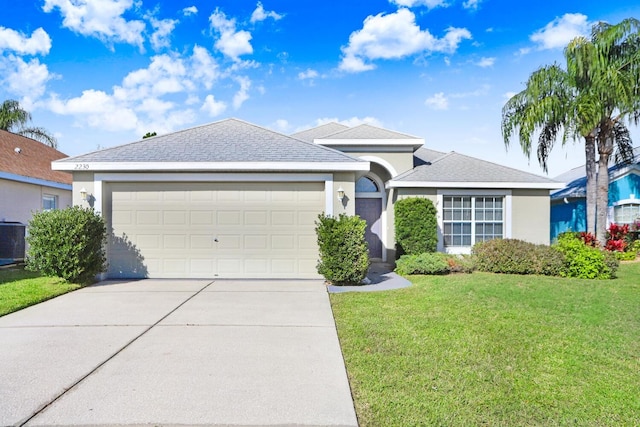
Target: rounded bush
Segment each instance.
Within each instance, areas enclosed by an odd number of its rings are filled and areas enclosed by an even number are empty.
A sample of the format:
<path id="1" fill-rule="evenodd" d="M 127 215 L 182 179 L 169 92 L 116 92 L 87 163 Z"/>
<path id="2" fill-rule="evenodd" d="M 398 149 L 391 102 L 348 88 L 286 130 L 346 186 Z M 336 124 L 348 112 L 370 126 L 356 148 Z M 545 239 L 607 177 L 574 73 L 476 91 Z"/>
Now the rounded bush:
<path id="1" fill-rule="evenodd" d="M 431 200 L 424 198 L 414 197 L 399 200 L 394 204 L 396 248 L 396 258 L 406 254 L 410 255 L 436 251 L 438 239 L 437 234 L 437 212 L 436 208 Z"/>
<path id="2" fill-rule="evenodd" d="M 366 278 L 370 263 L 367 243 L 365 239 L 366 222 L 357 216 L 349 216 L 342 214 L 337 218 L 320 214 L 316 223 L 316 231 L 319 250 L 319 259 L 316 270 L 328 281 L 336 285 L 359 285 Z"/>
<path id="3" fill-rule="evenodd" d="M 546 245 L 538 245 L 516 239 L 495 239 L 478 243 L 472 249 L 475 267 L 480 271 L 497 273 L 518 274 L 560 275 L 564 267 L 564 258 L 561 252 L 554 248 Z"/>
<path id="4" fill-rule="evenodd" d="M 104 270 L 106 260 L 104 246 L 106 235 L 106 226 L 102 217 L 89 208 L 85 209 L 77 206 L 59 210 L 54 210 L 35 213 L 28 225 L 28 236 L 26 240 L 29 245 L 26 268 L 33 271 L 40 271 L 43 275 L 61 277 L 69 282 L 85 284 L 93 282 L 96 275 Z"/>
<path id="5" fill-rule="evenodd" d="M 557 242 L 554 246 L 564 255 L 565 261 L 565 266 L 561 274 L 563 276 L 590 279 L 608 279 L 615 278 L 615 274 L 619 264 L 614 253 L 586 245 L 579 237 L 576 233 L 568 232 L 559 235 Z"/>

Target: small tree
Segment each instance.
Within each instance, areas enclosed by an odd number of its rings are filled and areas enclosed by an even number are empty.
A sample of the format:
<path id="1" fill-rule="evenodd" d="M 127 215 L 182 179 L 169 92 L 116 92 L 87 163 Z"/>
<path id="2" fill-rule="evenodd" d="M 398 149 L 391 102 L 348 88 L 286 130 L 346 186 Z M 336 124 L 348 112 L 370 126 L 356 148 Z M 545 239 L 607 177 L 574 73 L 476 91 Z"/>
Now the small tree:
<path id="1" fill-rule="evenodd" d="M 398 200 L 394 206 L 395 220 L 396 248 L 396 257 L 406 254 L 410 255 L 436 251 L 437 245 L 437 211 L 432 201 L 425 198 L 414 197 Z"/>
<path id="2" fill-rule="evenodd" d="M 366 277 L 370 263 L 367 243 L 365 239 L 366 222 L 357 216 L 349 216 L 342 214 L 337 218 L 321 214 L 315 224 L 320 258 L 317 265 L 317 271 L 331 283 L 337 285 L 359 285 Z"/>
<path id="3" fill-rule="evenodd" d="M 106 259 L 104 249 L 104 244 L 106 237 L 106 226 L 103 218 L 91 209 L 75 206 L 60 210 L 54 210 L 35 213 L 29 223 L 27 241 L 29 245 L 27 256 L 27 270 L 38 271 L 48 276 L 60 277 L 70 282 L 86 284 L 94 281 L 96 275 L 104 270 Z"/>

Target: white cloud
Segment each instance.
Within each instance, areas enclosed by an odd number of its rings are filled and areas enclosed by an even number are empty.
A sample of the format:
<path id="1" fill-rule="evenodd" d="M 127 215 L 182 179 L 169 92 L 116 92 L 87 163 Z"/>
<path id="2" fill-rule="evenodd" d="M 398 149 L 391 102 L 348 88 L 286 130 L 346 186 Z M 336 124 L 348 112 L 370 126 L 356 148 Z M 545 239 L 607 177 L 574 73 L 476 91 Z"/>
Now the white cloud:
<path id="1" fill-rule="evenodd" d="M 239 76 L 234 79 L 239 83 L 240 87 L 236 93 L 233 98 L 233 106 L 235 110 L 239 109 L 245 101 L 249 99 L 248 92 L 251 86 L 251 81 L 248 77 L 244 76 Z"/>
<path id="2" fill-rule="evenodd" d="M 57 7 L 63 17 L 63 26 L 83 35 L 96 37 L 106 43 L 121 42 L 137 45 L 142 49 L 143 41 L 142 33 L 145 29 L 144 22 L 137 20 L 127 21 L 122 15 L 134 6 L 133 0 L 45 0 L 43 7 L 44 12 L 48 13 Z"/>
<path id="3" fill-rule="evenodd" d="M 305 71 L 301 72 L 298 73 L 298 79 L 301 80 L 311 80 L 316 78 L 319 77 L 319 73 L 315 70 L 309 68 Z"/>
<path id="4" fill-rule="evenodd" d="M 407 9 L 403 8 L 394 13 L 385 15 L 381 13 L 375 16 L 370 16 L 365 19 L 362 29 L 352 33 L 349 38 L 349 44 L 342 48 L 343 56 L 338 69 L 349 72 L 358 72 L 373 69 L 375 65 L 365 62 L 380 59 L 397 59 L 422 52 L 438 52 L 453 53 L 457 48 L 460 42 L 465 39 L 471 39 L 471 34 L 467 29 L 450 27 L 446 29 L 446 34 L 441 38 L 436 38 L 427 30 L 421 30 L 415 21 L 415 15 Z"/>
<path id="5" fill-rule="evenodd" d="M 206 112 L 210 117 L 215 117 L 221 114 L 225 111 L 227 107 L 225 103 L 221 101 L 216 101 L 214 96 L 210 94 L 209 96 L 208 94 L 200 110 Z"/>
<path id="6" fill-rule="evenodd" d="M 206 89 L 211 89 L 212 85 L 220 76 L 218 65 L 213 57 L 209 53 L 207 49 L 196 45 L 193 50 L 193 54 L 191 59 L 192 65 L 192 74 L 193 78 L 203 84 Z"/>
<path id="7" fill-rule="evenodd" d="M 189 106 L 200 103 L 196 93 L 201 86 L 210 89 L 220 76 L 218 66 L 206 49 L 195 45 L 191 56 L 183 57 L 175 53 L 158 55 L 152 57 L 148 66 L 128 73 L 122 80 L 121 85 L 114 85 L 111 92 L 91 89 L 83 91 L 80 96 L 62 100 L 54 94 L 45 104 L 51 111 L 59 114 L 75 116 L 79 124 L 110 131 L 121 131 L 134 130 L 141 135 L 149 131 L 165 133 L 195 121 L 197 115 Z M 222 108 L 223 103 L 209 95 L 205 101 L 202 109 L 211 115 Z M 181 106 L 176 100 L 185 99 L 177 94 L 187 94 L 186 99 Z"/>
<path id="8" fill-rule="evenodd" d="M 479 61 L 475 62 L 475 66 L 476 65 L 483 68 L 489 67 L 491 67 L 495 64 L 496 58 L 494 57 L 482 57 Z"/>
<path id="9" fill-rule="evenodd" d="M 430 97 L 425 100 L 425 105 L 432 109 L 437 110 L 447 110 L 449 105 L 448 104 L 448 99 L 443 92 L 439 92 Z"/>
<path id="10" fill-rule="evenodd" d="M 81 96 L 65 101 L 61 101 L 57 97 L 53 97 L 49 102 L 49 108 L 57 114 L 83 116 L 89 126 L 110 131 L 135 130 L 138 124 L 138 118 L 133 109 L 124 104 L 120 103 L 116 98 L 107 94 L 106 92 L 91 89 L 82 92 Z"/>
<path id="11" fill-rule="evenodd" d="M 463 98 L 483 96 L 487 95 L 489 93 L 491 86 L 487 84 L 483 84 L 480 88 L 470 92 L 463 92 L 453 93 L 448 95 L 449 98 Z"/>
<path id="12" fill-rule="evenodd" d="M 466 0 L 468 1 L 464 1 L 462 5 L 465 9 L 477 10 L 481 1 L 479 0 Z"/>
<path id="13" fill-rule="evenodd" d="M 32 32 L 31 36 L 27 36 L 12 29 L 0 26 L 0 52 L 4 50 L 12 51 L 21 55 L 25 55 L 48 54 L 51 47 L 51 40 L 47 32 L 40 27 Z"/>
<path id="14" fill-rule="evenodd" d="M 559 18 L 556 18 L 543 28 L 536 31 L 530 36 L 530 40 L 538 45 L 539 50 L 550 49 L 563 48 L 574 38 L 578 36 L 588 36 L 592 25 L 587 21 L 587 16 L 579 13 L 572 14 L 568 13 Z"/>
<path id="15" fill-rule="evenodd" d="M 8 92 L 17 96 L 24 107 L 30 109 L 33 104 L 45 93 L 47 81 L 59 77 L 50 72 L 46 64 L 42 64 L 36 57 L 26 62 L 22 58 L 11 55 L 1 59 L 0 67 L 3 71 L 0 76 L 5 75 L 4 79 L 0 78 L 0 82 Z"/>
<path id="16" fill-rule="evenodd" d="M 261 2 L 258 2 L 256 8 L 251 15 L 250 22 L 254 23 L 266 20 L 267 18 L 271 18 L 275 20 L 281 19 L 284 16 L 273 11 L 265 11 L 265 10 Z"/>
<path id="17" fill-rule="evenodd" d="M 237 32 L 235 19 L 228 19 L 224 13 L 217 9 L 209 18 L 212 29 L 219 33 L 219 37 L 214 46 L 221 51 L 225 55 L 236 61 L 238 60 L 241 55 L 253 53 L 253 49 L 250 43 L 252 36 L 248 31 L 241 30 Z"/>
<path id="18" fill-rule="evenodd" d="M 291 126 L 290 125 L 288 121 L 284 119 L 279 119 L 274 123 L 273 127 L 279 131 L 285 133 L 289 131 Z"/>
<path id="19" fill-rule="evenodd" d="M 198 13 L 198 10 L 196 6 L 191 6 L 183 9 L 182 8 L 182 12 L 185 16 L 189 16 L 194 15 Z"/>
<path id="20" fill-rule="evenodd" d="M 448 3 L 444 0 L 390 0 L 390 2 L 399 6 L 408 7 L 426 6 L 428 9 L 432 9 L 436 7 L 447 7 Z"/>
<path id="21" fill-rule="evenodd" d="M 159 50 L 164 47 L 170 47 L 171 44 L 169 36 L 170 36 L 176 25 L 179 21 L 171 19 L 166 19 L 158 20 L 152 17 L 150 20 L 152 26 L 154 30 L 150 38 L 150 42 L 154 50 Z"/>

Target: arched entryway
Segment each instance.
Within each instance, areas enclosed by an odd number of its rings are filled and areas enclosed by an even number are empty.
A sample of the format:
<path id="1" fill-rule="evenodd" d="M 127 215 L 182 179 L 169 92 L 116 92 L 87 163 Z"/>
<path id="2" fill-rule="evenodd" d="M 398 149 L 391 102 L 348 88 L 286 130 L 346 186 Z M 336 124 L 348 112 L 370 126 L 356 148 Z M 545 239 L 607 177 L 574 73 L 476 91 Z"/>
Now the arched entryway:
<path id="1" fill-rule="evenodd" d="M 373 174 L 368 174 L 356 180 L 355 191 L 355 213 L 367 222 L 367 227 L 365 233 L 365 238 L 369 246 L 369 253 L 371 258 L 376 259 L 383 259 L 383 235 L 382 216 L 385 190 L 380 179 Z"/>

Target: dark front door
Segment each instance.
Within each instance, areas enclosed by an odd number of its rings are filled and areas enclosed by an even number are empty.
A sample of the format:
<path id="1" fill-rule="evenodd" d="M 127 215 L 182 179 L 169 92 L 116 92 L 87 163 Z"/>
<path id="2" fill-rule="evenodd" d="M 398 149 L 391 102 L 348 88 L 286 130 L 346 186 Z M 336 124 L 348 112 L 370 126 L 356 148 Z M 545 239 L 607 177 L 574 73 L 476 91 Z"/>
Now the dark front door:
<path id="1" fill-rule="evenodd" d="M 365 238 L 369 246 L 369 253 L 371 258 L 382 258 L 382 242 L 381 238 L 382 230 L 381 223 L 382 203 L 382 199 L 378 198 L 356 198 L 355 210 L 357 215 L 358 215 L 367 222 L 367 227 L 365 233 Z"/>

